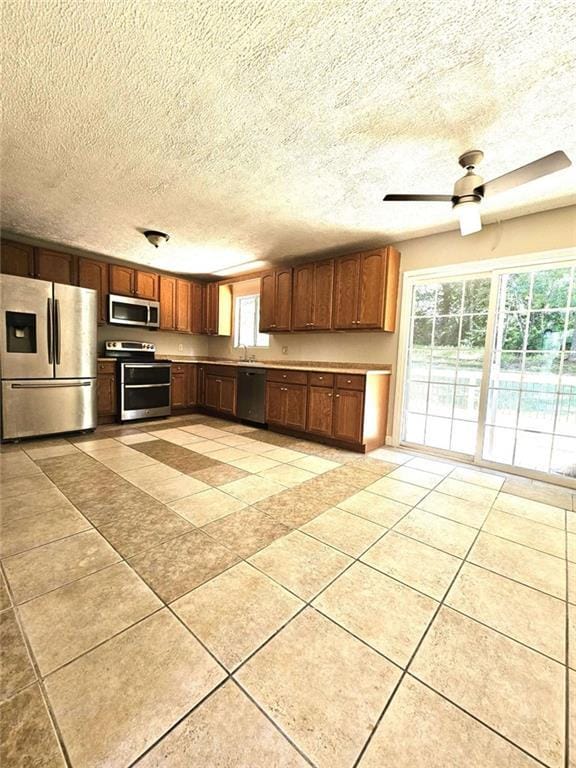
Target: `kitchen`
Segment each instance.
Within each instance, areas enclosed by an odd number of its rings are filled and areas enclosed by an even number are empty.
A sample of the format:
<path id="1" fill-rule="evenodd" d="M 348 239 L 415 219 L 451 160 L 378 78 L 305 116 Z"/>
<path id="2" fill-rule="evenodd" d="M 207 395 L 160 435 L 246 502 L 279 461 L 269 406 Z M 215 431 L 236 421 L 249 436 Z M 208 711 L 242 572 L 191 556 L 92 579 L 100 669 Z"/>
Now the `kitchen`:
<path id="1" fill-rule="evenodd" d="M 156 354 L 156 340 L 165 332 L 198 335 L 202 344 L 212 337 L 229 338 L 233 335 L 234 298 L 249 281 L 257 292 L 259 313 L 258 334 L 283 333 L 286 340 L 301 331 L 329 332 L 394 331 L 396 321 L 400 254 L 393 247 L 326 260 L 316 261 L 217 282 L 204 282 L 36 247 L 25 243 L 3 241 L 2 271 L 18 278 L 55 279 L 55 287 L 65 283 L 97 291 L 90 312 L 96 316 L 100 357 L 84 370 L 96 378 L 93 404 L 85 403 L 73 428 L 79 430 L 93 429 L 99 423 L 175 415 L 205 409 L 215 414 L 251 419 L 244 402 L 254 398 L 248 387 L 257 376 L 243 377 L 236 357 L 228 359 L 170 354 L 171 370 L 166 355 Z M 266 387 L 260 387 L 257 423 L 363 451 L 379 447 L 386 443 L 390 366 L 292 361 L 270 361 L 260 371 L 266 374 Z M 10 423 L 21 413 L 30 418 L 30 408 L 7 395 L 22 391 L 23 383 L 13 381 L 20 375 L 32 379 L 47 378 L 32 371 L 24 373 L 32 348 L 16 355 L 4 345 L 6 363 L 16 359 L 16 374 L 4 365 L 4 440 L 70 431 L 70 423 L 33 426 Z M 3 279 L 3 312 L 23 312 L 18 288 L 20 280 Z M 73 317 L 55 321 L 40 314 L 33 320 L 40 330 L 48 327 L 48 342 L 56 327 L 75 325 Z M 39 409 L 61 413 L 80 410 L 71 402 L 54 400 L 55 388 L 52 382 L 48 391 L 55 402 Z M 138 337 L 136 341 L 118 340 L 126 327 Z M 87 359 L 96 354 L 93 338 L 90 344 L 82 343 Z M 43 350 L 39 334 L 37 355 L 50 360 L 52 352 Z M 243 384 L 238 401 L 237 372 Z M 43 310 L 47 300 L 42 294 L 37 301 Z M 26 282 L 29 290 L 44 283 Z M 79 345 L 73 336 L 62 343 Z M 82 339 L 90 330 L 76 329 Z M 39 380 L 29 385 L 39 392 Z M 66 304 L 55 299 L 55 307 Z"/>

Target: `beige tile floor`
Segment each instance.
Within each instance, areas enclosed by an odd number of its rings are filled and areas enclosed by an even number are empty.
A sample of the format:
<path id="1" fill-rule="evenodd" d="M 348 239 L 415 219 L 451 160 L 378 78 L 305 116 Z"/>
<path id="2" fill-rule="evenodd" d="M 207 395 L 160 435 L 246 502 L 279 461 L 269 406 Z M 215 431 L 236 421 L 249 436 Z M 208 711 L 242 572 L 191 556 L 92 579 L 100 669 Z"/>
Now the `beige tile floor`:
<path id="1" fill-rule="evenodd" d="M 6 767 L 140 768 L 300 768 L 364 768 L 576 766 L 576 491 L 400 450 L 380 449 L 364 456 L 202 415 L 126 427 L 112 425 L 85 437 L 29 441 L 0 451 L 0 643 L 0 766 Z"/>

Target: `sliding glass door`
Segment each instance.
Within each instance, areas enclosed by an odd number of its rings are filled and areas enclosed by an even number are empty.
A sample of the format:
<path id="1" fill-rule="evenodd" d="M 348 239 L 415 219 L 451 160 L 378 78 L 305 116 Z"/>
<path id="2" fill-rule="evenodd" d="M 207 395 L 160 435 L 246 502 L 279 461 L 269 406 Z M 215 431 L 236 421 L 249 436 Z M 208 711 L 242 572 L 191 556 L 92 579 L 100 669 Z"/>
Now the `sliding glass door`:
<path id="1" fill-rule="evenodd" d="M 523 270 L 499 275 L 496 321 L 491 352 L 482 456 L 485 460 L 543 472 L 576 476 L 576 293 L 574 283 L 574 267 L 565 266 L 552 269 Z"/>
<path id="2" fill-rule="evenodd" d="M 566 264 L 496 271 L 489 273 L 463 275 L 441 280 L 415 280 L 411 288 L 409 328 L 407 341 L 400 442 L 409 446 L 420 446 L 471 458 L 479 463 L 522 468 L 530 472 L 576 477 L 576 265 Z"/>
<path id="3" fill-rule="evenodd" d="M 413 293 L 405 397 L 403 441 L 465 454 L 473 454 L 475 450 L 479 408 L 479 398 L 482 375 L 490 291 L 490 277 L 475 276 L 415 285 Z"/>

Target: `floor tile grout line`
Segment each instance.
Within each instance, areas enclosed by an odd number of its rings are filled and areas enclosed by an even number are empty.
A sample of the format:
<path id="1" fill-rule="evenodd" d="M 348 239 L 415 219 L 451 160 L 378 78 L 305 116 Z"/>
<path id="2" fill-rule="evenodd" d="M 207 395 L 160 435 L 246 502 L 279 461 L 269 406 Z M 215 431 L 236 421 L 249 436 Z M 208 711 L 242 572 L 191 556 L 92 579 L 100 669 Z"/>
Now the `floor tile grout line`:
<path id="1" fill-rule="evenodd" d="M 472 719 L 515 748 L 520 751 L 545 768 L 550 768 L 549 764 L 534 755 L 489 724 L 484 721 L 472 712 L 467 709 L 457 702 L 451 699 L 443 693 L 435 688 L 427 681 L 419 677 L 413 672 L 407 671 L 406 676 L 416 681 L 460 711 Z"/>
<path id="2" fill-rule="evenodd" d="M 450 582 L 443 598 L 439 601 L 435 611 L 427 625 L 409 660 L 404 669 L 397 684 L 386 702 L 382 711 L 371 731 L 358 756 L 352 767 L 357 768 L 385 716 L 395 697 L 396 693 L 409 670 L 413 661 L 423 644 L 440 611 L 444 605 L 444 602 L 452 587 L 455 583 L 466 561 L 466 556 L 460 563 L 453 577 Z M 471 551 L 482 529 L 481 527 L 477 532 L 473 540 L 468 548 L 467 554 Z"/>

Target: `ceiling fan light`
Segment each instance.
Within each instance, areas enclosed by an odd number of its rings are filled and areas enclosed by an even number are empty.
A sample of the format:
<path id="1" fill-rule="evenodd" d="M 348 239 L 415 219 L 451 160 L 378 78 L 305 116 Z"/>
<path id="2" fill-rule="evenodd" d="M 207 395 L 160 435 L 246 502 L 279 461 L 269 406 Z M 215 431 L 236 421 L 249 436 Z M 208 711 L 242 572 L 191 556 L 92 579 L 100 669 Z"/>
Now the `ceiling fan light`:
<path id="1" fill-rule="evenodd" d="M 466 236 L 482 230 L 482 225 L 480 211 L 480 200 L 470 200 L 457 203 L 455 207 L 458 214 L 460 226 L 461 235 Z"/>

